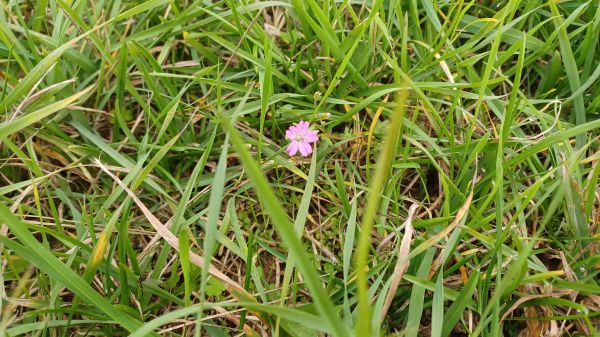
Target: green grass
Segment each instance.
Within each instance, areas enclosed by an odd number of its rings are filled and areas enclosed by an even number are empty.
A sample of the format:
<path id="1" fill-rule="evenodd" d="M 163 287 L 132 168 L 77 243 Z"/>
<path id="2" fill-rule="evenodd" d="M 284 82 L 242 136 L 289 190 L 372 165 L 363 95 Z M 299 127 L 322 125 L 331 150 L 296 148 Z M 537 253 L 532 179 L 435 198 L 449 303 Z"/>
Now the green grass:
<path id="1" fill-rule="evenodd" d="M 371 0 L 195 1 L 45 0 L 0 2 L 0 336 L 358 336 L 542 336 L 556 331 L 565 336 L 598 336 L 600 327 L 600 7 L 599 1 L 545 0 L 518 1 Z M 310 157 L 289 157 L 285 129 L 300 120 L 308 120 L 321 137 Z"/>

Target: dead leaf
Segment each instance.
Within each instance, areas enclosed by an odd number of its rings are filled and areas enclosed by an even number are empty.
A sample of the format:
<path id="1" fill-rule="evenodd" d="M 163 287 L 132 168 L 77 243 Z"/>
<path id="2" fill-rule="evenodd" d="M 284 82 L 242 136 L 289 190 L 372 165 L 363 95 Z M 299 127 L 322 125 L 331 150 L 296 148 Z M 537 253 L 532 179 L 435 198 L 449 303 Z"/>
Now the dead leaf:
<path id="1" fill-rule="evenodd" d="M 525 336 L 530 337 L 541 337 L 542 333 L 543 327 L 541 322 L 536 320 L 525 320 L 527 327 Z M 537 312 L 537 308 L 531 306 L 524 308 L 526 318 L 527 317 L 532 318 L 538 317 Z"/>
<path id="2" fill-rule="evenodd" d="M 161 237 L 171 246 L 176 250 L 179 251 L 179 243 L 177 238 L 165 225 L 160 222 L 130 189 L 117 177 L 110 172 L 97 158 L 95 161 L 99 168 L 112 178 L 132 199 L 140 209 L 150 223 Z M 248 297 L 253 298 L 243 287 L 209 263 L 209 273 L 216 278 L 220 280 L 228 286 L 230 291 L 234 290 Z M 204 269 L 205 261 L 203 257 L 192 252 L 190 252 L 190 261 L 199 267 Z"/>
<path id="3" fill-rule="evenodd" d="M 404 235 L 400 244 L 398 256 L 395 267 L 393 272 L 392 279 L 389 290 L 386 296 L 385 302 L 381 314 L 380 320 L 382 323 L 384 319 L 395 295 L 398 287 L 403 275 L 407 269 L 410 263 L 409 254 L 413 231 L 412 222 L 419 205 L 414 203 L 409 209 L 407 217 L 403 225 L 404 227 Z"/>

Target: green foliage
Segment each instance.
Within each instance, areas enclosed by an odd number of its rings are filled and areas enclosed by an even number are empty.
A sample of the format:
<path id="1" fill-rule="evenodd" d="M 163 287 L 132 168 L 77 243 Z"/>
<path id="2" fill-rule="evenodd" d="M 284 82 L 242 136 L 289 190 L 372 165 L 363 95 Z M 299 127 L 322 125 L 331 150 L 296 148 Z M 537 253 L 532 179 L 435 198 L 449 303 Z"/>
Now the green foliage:
<path id="1" fill-rule="evenodd" d="M 444 1 L 440 0 L 308 1 L 28 0 L 0 2 L 0 291 L 0 336 L 69 336 L 73 335 L 258 336 L 541 336 L 558 330 L 564 335 L 597 335 L 600 319 L 597 245 L 600 235 L 600 4 L 596 1 Z M 285 129 L 300 120 L 309 121 L 321 137 L 310 157 L 288 157 Z M 413 203 L 419 205 L 408 237 L 403 224 Z M 393 273 L 398 260 L 409 265 L 401 278 Z M 401 241 L 411 249 L 400 251 Z"/>
<path id="2" fill-rule="evenodd" d="M 206 293 L 207 294 L 205 295 L 217 297 L 215 296 L 220 296 L 226 289 L 221 282 L 216 281 L 214 278 L 209 278 L 205 289 Z"/>

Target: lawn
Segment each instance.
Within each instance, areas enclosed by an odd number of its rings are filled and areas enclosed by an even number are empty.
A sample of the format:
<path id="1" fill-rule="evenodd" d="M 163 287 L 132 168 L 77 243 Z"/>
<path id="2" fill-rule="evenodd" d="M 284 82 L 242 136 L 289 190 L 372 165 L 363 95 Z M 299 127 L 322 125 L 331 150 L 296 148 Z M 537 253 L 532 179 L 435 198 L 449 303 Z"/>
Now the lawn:
<path id="1" fill-rule="evenodd" d="M 0 0 L 0 337 L 7 336 L 275 336 L 279 337 L 456 336 L 600 336 L 600 0 L 273 0 Z"/>

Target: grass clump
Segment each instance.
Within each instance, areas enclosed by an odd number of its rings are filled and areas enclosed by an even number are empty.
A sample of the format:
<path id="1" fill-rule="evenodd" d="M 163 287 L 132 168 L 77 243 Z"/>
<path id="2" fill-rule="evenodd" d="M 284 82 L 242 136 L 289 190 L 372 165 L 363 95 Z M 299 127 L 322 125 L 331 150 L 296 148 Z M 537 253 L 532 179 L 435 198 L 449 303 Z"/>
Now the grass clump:
<path id="1" fill-rule="evenodd" d="M 134 336 L 520 336 L 598 335 L 600 304 L 598 245 L 600 229 L 600 85 L 600 7 L 597 1 L 299 1 L 42 0 L 0 3 L 0 168 L 1 336 L 129 335 Z M 320 138 L 309 155 L 288 156 L 286 129 L 305 120 Z"/>

